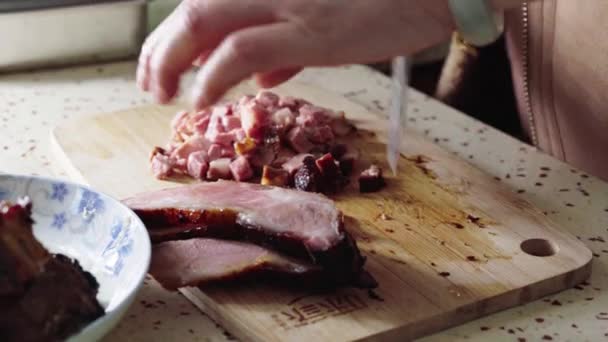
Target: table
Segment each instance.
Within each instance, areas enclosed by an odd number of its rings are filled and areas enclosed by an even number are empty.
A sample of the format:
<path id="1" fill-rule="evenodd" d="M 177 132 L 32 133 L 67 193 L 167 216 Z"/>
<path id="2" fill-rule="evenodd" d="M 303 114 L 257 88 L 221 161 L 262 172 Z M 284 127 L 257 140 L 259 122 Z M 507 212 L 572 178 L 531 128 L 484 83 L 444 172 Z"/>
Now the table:
<path id="1" fill-rule="evenodd" d="M 585 174 L 445 105 L 414 91 L 409 125 L 446 149 L 508 184 L 517 194 L 538 206 L 563 227 L 586 243 L 594 251 L 593 274 L 589 282 L 570 290 L 529 304 L 504 311 L 421 339 L 428 342 L 435 341 L 488 340 L 527 341 L 545 340 L 582 341 L 608 340 L 608 216 L 608 184 Z M 0 172 L 30 174 L 68 178 L 55 162 L 49 147 L 51 127 L 71 119 L 152 103 L 150 96 L 139 91 L 134 85 L 135 61 L 120 62 L 0 76 Z M 105 341 L 225 341 L 233 338 L 179 294 L 165 291 L 148 278 L 132 307 L 118 327 L 106 337 Z M 311 68 L 299 75 L 298 80 L 334 91 L 374 111 L 384 112 L 388 105 L 390 79 L 368 67 L 353 65 L 336 68 Z M 182 89 L 191 83 L 193 74 L 189 73 L 182 81 Z"/>

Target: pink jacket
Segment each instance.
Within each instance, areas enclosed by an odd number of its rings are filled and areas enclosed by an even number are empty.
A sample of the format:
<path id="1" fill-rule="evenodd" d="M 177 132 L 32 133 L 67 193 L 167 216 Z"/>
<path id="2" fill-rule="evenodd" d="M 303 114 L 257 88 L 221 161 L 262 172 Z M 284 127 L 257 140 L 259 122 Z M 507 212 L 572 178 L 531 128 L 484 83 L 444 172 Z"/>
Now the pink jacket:
<path id="1" fill-rule="evenodd" d="M 604 0 L 547 0 L 529 2 L 520 9 L 508 12 L 505 23 L 507 43 L 520 115 L 525 128 L 532 140 L 540 149 L 589 173 L 608 181 L 608 1 Z"/>

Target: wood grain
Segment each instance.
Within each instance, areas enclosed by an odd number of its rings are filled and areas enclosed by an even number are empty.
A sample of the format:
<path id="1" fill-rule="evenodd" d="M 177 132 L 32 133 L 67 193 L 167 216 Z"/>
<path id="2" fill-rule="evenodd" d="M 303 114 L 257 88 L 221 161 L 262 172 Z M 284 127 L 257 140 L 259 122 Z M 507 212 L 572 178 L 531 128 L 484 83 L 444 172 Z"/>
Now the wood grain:
<path id="1" fill-rule="evenodd" d="M 387 174 L 388 187 L 379 193 L 359 194 L 355 182 L 334 200 L 347 217 L 346 227 L 356 238 L 367 259 L 366 269 L 379 281 L 380 287 L 372 294 L 354 289 L 342 289 L 331 293 L 317 294 L 260 283 L 253 283 L 180 289 L 182 293 L 204 311 L 241 339 L 259 341 L 288 341 L 405 340 L 425 335 L 503 309 L 524 303 L 573 286 L 587 278 L 591 270 L 591 252 L 576 238 L 561 231 L 541 212 L 515 195 L 512 190 L 475 168 L 408 130 L 403 144 L 398 177 Z M 52 138 L 57 156 L 71 176 L 117 198 L 124 198 L 138 192 L 182 185 L 154 179 L 149 170 L 148 157 L 154 145 L 164 145 L 169 135 L 169 122 L 180 105 L 162 107 L 150 106 L 97 116 L 55 128 Z M 385 160 L 384 118 L 335 94 L 292 82 L 275 89 L 278 93 L 303 97 L 315 103 L 345 112 L 358 128 L 357 138 L 350 141 L 363 151 L 365 162 L 376 162 L 388 170 Z M 250 83 L 244 83 L 229 93 L 229 98 L 257 91 Z M 531 253 L 556 252 L 550 256 L 539 257 L 525 253 L 519 245 L 529 239 L 540 239 L 529 243 Z"/>

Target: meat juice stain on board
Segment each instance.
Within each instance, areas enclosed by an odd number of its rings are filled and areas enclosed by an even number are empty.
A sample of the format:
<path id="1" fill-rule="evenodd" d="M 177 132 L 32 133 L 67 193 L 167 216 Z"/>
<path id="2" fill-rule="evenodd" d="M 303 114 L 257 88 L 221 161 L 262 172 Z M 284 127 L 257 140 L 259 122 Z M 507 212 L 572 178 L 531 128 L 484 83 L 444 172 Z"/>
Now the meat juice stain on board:
<path id="1" fill-rule="evenodd" d="M 387 178 L 389 182 L 395 182 L 385 190 L 373 195 L 373 199 L 383 200 L 382 204 L 374 203 L 381 207 L 383 212 L 391 213 L 390 218 L 401 224 L 413 227 L 408 229 L 409 231 L 424 230 L 425 224 L 434 225 L 433 220 L 428 220 L 429 216 L 436 217 L 447 216 L 437 212 L 446 208 L 438 206 L 430 209 L 426 197 L 429 193 L 440 199 L 446 196 L 456 196 L 451 190 L 437 183 L 433 177 L 429 183 L 429 173 L 420 169 L 415 163 L 425 162 L 428 160 L 423 157 L 417 157 L 413 158 L 402 158 L 401 174 L 399 179 Z M 456 211 L 450 217 L 458 217 L 463 223 L 456 222 L 455 226 L 470 229 L 478 229 L 490 224 L 490 220 L 484 219 L 479 215 L 464 212 L 458 208 L 448 208 Z M 431 190 L 425 189 L 427 194 L 423 194 L 425 198 L 419 198 L 417 193 L 412 192 L 406 193 L 401 192 L 406 188 L 411 188 L 408 184 L 404 184 L 402 178 L 408 178 L 412 182 L 431 184 Z M 467 242 L 467 246 L 477 248 L 481 245 L 486 245 L 489 243 L 473 239 L 472 243 Z M 485 254 L 491 257 L 506 258 L 498 250 L 494 253 L 490 252 Z M 422 221 L 432 221 L 430 222 L 417 222 L 411 218 L 414 216 Z M 357 201 L 365 201 L 364 196 L 360 196 Z M 453 202 L 457 202 L 453 200 L 445 200 L 443 202 Z M 406 201 L 408 204 L 404 209 L 402 206 Z M 418 210 L 417 214 L 409 212 Z M 369 222 L 373 225 L 378 225 L 378 222 L 373 223 Z M 400 230 L 396 228 L 396 232 L 400 234 Z M 354 201 L 351 199 L 344 199 L 347 201 Z M 368 155 L 375 156 L 374 152 Z M 404 216 L 403 209 L 407 210 Z M 353 213 L 353 217 L 358 215 Z M 387 228 L 382 228 L 385 232 Z M 392 225 L 389 229 L 393 230 Z M 423 178 L 418 180 L 419 176 Z"/>

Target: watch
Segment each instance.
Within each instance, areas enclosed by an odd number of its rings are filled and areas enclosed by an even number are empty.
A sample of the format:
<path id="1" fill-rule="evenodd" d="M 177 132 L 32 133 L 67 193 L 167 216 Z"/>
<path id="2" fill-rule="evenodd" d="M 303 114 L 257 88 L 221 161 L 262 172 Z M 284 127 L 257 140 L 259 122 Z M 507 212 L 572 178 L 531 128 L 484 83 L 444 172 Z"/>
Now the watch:
<path id="1" fill-rule="evenodd" d="M 504 18 L 502 11 L 495 11 L 489 3 L 489 0 L 447 0 L 457 28 L 463 40 L 469 44 L 478 47 L 485 46 L 495 41 L 502 34 Z"/>

